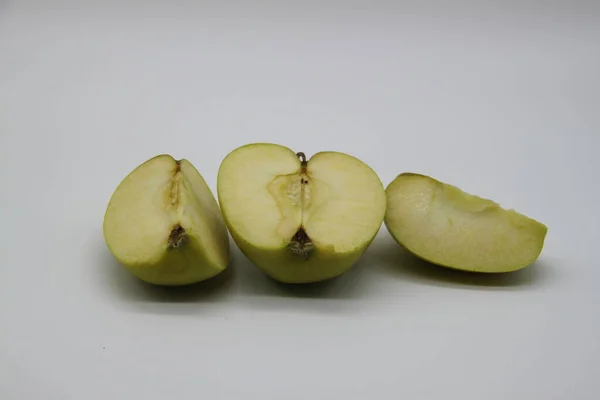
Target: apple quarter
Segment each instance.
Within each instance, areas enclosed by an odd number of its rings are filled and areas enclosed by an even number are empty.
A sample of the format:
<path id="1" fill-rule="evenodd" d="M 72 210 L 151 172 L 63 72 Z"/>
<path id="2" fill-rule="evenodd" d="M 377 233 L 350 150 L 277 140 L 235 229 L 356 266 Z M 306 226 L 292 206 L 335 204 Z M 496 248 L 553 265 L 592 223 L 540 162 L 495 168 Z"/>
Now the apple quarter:
<path id="1" fill-rule="evenodd" d="M 203 178 L 193 165 L 187 160 L 175 160 L 171 155 L 159 155 L 145 162 L 132 171 L 119 185 L 111 197 L 105 213 L 103 231 L 107 246 L 118 261 L 134 275 L 147 282 L 160 285 L 184 285 L 199 282 L 212 277 L 225 270 L 229 262 L 229 238 L 217 201 Z"/>

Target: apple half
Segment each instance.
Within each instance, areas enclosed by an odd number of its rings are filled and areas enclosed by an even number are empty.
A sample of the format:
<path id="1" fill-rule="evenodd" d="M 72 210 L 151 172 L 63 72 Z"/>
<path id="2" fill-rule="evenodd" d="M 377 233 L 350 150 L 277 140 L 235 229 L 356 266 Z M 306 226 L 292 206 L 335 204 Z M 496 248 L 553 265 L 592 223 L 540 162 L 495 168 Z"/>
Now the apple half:
<path id="1" fill-rule="evenodd" d="M 103 230 L 106 243 L 114 257 L 134 275 L 144 281 L 159 285 L 185 285 L 199 282 L 215 276 L 226 269 L 229 262 L 229 249 L 228 234 L 215 197 L 201 175 L 188 160 L 175 160 L 171 155 L 159 155 L 145 162 L 132 171 L 117 187 L 110 200 L 104 217 Z"/>
<path id="2" fill-rule="evenodd" d="M 547 230 L 545 225 L 515 211 L 501 208 L 496 202 L 469 194 L 456 187 L 436 180 L 428 176 L 411 173 L 402 173 L 386 187 L 387 205 L 385 224 L 389 232 L 398 243 L 415 255 L 434 264 L 455 269 L 477 272 L 497 273 L 519 270 L 533 263 L 541 254 Z"/>
<path id="3" fill-rule="evenodd" d="M 281 145 L 265 143 L 254 143 L 237 148 L 227 155 L 220 166 L 217 183 L 217 190 L 222 212 L 227 226 L 236 244 L 250 261 L 274 279 L 286 283 L 307 283 L 325 280 L 341 275 L 357 261 L 373 240 L 382 225 L 386 206 L 384 187 L 376 173 L 367 165 L 353 156 L 337 152 L 319 152 L 307 161 L 304 153 L 296 153 Z"/>

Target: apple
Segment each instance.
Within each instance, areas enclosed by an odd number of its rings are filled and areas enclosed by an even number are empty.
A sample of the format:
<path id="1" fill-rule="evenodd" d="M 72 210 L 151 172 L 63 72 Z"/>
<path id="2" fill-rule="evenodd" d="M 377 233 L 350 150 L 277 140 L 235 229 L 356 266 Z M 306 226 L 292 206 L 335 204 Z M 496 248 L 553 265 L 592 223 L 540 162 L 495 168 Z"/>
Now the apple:
<path id="1" fill-rule="evenodd" d="M 176 161 L 172 156 L 164 154 L 150 159 L 136 168 L 118 185 L 109 202 L 104 216 L 103 231 L 107 246 L 118 261 L 135 276 L 146 282 L 159 285 L 184 285 L 203 281 L 225 271 L 229 262 L 229 241 L 228 234 L 215 197 L 201 175 L 190 162 L 184 159 Z"/>
<path id="2" fill-rule="evenodd" d="M 273 279 L 286 283 L 308 283 L 326 280 L 340 275 L 353 266 L 371 243 L 382 225 L 386 207 L 385 190 L 377 174 L 367 165 L 353 156 L 331 151 L 316 153 L 308 161 L 303 153 L 297 153 L 281 145 L 266 143 L 254 143 L 237 148 L 227 155 L 220 165 L 217 182 L 217 193 L 225 221 L 234 241 L 249 260 Z"/>
<path id="3" fill-rule="evenodd" d="M 496 202 L 467 193 L 456 187 L 421 174 L 402 173 L 386 187 L 387 205 L 385 224 L 390 233 L 396 241 L 414 255 L 434 264 L 455 269 L 477 272 L 492 273 L 508 272 L 521 269 L 533 263 L 541 254 L 547 230 L 545 225 L 513 210 L 502 209 Z"/>

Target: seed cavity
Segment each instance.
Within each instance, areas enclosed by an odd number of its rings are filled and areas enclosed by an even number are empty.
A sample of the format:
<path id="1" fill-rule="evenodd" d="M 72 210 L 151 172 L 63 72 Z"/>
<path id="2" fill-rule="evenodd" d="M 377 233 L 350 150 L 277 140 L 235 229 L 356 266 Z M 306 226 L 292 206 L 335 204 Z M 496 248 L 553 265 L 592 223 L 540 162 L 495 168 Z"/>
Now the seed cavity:
<path id="1" fill-rule="evenodd" d="M 314 250 L 314 245 L 305 231 L 303 227 L 300 227 L 296 233 L 291 239 L 289 245 L 288 243 L 288 248 L 291 253 L 295 255 L 303 258 L 308 259 L 310 255 Z"/>
<path id="2" fill-rule="evenodd" d="M 183 245 L 187 238 L 186 232 L 184 228 L 178 223 L 172 230 L 169 236 L 168 241 L 168 246 L 171 248 L 178 248 Z"/>
<path id="3" fill-rule="evenodd" d="M 177 208 L 179 204 L 180 198 L 180 189 L 182 178 L 181 165 L 181 161 L 176 161 L 173 178 L 170 181 L 166 189 L 167 203 L 167 208 Z"/>

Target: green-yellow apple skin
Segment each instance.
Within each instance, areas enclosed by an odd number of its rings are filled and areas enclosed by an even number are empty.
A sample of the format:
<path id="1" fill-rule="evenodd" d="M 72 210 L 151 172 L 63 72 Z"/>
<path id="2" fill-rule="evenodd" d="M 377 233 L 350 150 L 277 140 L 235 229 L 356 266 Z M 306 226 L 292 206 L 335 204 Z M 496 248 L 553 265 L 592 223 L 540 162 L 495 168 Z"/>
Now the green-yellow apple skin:
<path id="1" fill-rule="evenodd" d="M 232 238 L 243 253 L 251 262 L 275 280 L 286 283 L 308 283 L 326 280 L 339 276 L 355 264 L 372 242 L 382 225 L 385 212 L 385 193 L 383 185 L 376 173 L 363 162 L 352 156 L 338 152 L 319 152 L 307 161 L 302 153 L 296 153 L 284 146 L 267 143 L 254 143 L 237 148 L 227 155 L 220 166 L 217 182 L 217 192 L 223 216 Z"/>
<path id="2" fill-rule="evenodd" d="M 217 201 L 203 178 L 193 165 L 187 160 L 176 160 L 170 155 L 164 154 L 152 158 L 131 171 L 118 186 L 111 197 L 104 216 L 103 231 L 105 241 L 111 253 L 132 274 L 143 281 L 157 285 L 174 286 L 193 284 L 214 277 L 226 269 L 229 263 L 229 249 L 228 234 Z"/>
<path id="3" fill-rule="evenodd" d="M 437 265 L 454 269 L 474 272 L 491 273 L 511 272 L 527 267 L 537 260 L 542 251 L 547 231 L 547 226 L 513 210 L 504 209 L 494 201 L 467 193 L 456 187 L 425 175 L 413 173 L 404 173 L 397 176 L 386 188 L 387 208 L 384 221 L 387 229 L 396 242 L 418 257 Z"/>

